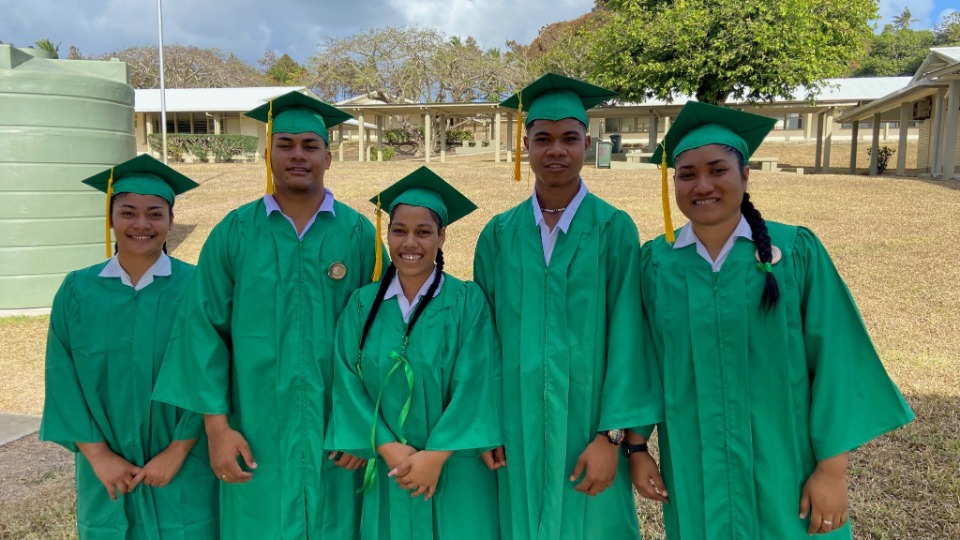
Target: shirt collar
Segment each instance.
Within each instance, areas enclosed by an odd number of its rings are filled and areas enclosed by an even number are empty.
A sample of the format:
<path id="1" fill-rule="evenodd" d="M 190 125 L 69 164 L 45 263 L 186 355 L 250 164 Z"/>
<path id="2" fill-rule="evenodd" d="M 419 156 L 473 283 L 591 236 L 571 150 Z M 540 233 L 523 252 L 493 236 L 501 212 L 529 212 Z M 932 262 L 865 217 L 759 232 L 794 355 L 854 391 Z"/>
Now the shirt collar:
<path id="1" fill-rule="evenodd" d="M 557 223 L 556 228 L 559 228 L 562 232 L 567 233 L 569 227 L 580 205 L 588 192 L 584 182 L 580 178 L 579 182 L 580 186 L 578 192 L 568 205 Z M 543 213 L 538 201 L 536 194 L 536 189 L 532 196 L 532 203 L 535 222 L 538 226 L 544 223 Z"/>
<path id="2" fill-rule="evenodd" d="M 691 223 L 687 222 L 681 229 L 673 246 L 674 249 L 680 249 L 695 244 L 699 247 L 705 248 L 693 231 Z M 739 223 L 731 235 L 731 238 L 742 237 L 747 239 L 753 242 L 752 231 L 744 216 L 741 216 Z"/>
<path id="3" fill-rule="evenodd" d="M 170 259 L 167 254 L 161 253 L 158 259 L 144 274 L 135 287 L 130 277 L 120 264 L 116 255 L 111 258 L 99 274 L 99 277 L 108 278 L 119 278 L 122 284 L 132 287 L 139 291 L 153 282 L 155 277 L 163 277 L 170 276 L 172 272 L 172 267 Z"/>
<path id="4" fill-rule="evenodd" d="M 335 199 L 333 193 L 327 188 L 324 189 L 325 195 L 316 215 L 317 215 L 321 212 L 328 212 L 335 216 Z M 276 211 L 283 213 L 273 194 L 266 194 L 263 198 L 266 210 L 266 214 L 269 215 Z"/>
<path id="5" fill-rule="evenodd" d="M 399 275 L 395 275 L 392 280 L 385 294 L 384 299 L 385 300 L 398 296 L 404 298 L 402 287 L 399 280 Z M 414 303 L 424 296 L 425 296 L 437 272 L 436 267 L 435 267 L 431 274 L 421 287 L 414 299 Z M 433 296 L 436 297 L 439 293 L 444 281 L 444 276 L 441 274 L 440 282 Z"/>

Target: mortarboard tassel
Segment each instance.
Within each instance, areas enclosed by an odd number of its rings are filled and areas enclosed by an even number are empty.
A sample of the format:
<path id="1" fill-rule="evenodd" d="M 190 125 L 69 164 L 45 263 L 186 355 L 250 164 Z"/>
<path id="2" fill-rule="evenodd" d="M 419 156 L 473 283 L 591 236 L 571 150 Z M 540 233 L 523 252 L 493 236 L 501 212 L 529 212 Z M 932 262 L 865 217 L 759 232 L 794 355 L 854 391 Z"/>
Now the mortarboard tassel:
<path id="1" fill-rule="evenodd" d="M 111 218 L 110 213 L 111 201 L 113 194 L 113 184 L 114 168 L 111 167 L 107 185 L 106 198 L 106 207 L 105 234 L 106 256 L 108 259 L 112 257 L 111 248 Z"/>
<path id="2" fill-rule="evenodd" d="M 661 143 L 662 155 L 661 165 L 660 163 L 662 186 L 662 201 L 665 229 L 665 236 L 667 241 L 671 244 L 675 242 L 675 235 L 671 217 L 669 196 L 668 187 L 668 176 L 667 153 L 665 141 Z"/>
<path id="3" fill-rule="evenodd" d="M 523 120 L 522 90 L 517 94 L 519 103 L 518 105 L 516 135 L 514 163 L 514 178 L 515 182 L 519 182 L 521 179 L 521 156 L 522 142 Z"/>
<path id="4" fill-rule="evenodd" d="M 375 236 L 375 264 L 372 277 L 371 278 L 372 282 L 379 282 L 381 278 L 383 270 L 382 250 L 382 212 L 380 196 L 378 193 L 377 199 Z"/>
<path id="5" fill-rule="evenodd" d="M 266 165 L 266 194 L 272 195 L 274 192 L 274 188 L 272 176 L 272 150 L 272 105 L 273 101 L 271 100 L 269 104 L 266 137 L 266 149 L 265 153 Z"/>

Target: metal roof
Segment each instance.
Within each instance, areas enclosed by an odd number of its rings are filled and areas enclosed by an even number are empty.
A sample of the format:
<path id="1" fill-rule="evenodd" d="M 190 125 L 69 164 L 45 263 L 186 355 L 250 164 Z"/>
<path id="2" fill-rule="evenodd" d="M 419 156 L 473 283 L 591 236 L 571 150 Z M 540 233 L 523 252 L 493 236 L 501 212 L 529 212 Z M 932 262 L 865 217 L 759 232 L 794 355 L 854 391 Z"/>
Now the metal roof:
<path id="1" fill-rule="evenodd" d="M 313 93 L 302 86 L 295 87 L 274 86 L 270 87 L 210 88 L 180 89 L 165 89 L 166 112 L 244 112 L 254 109 L 269 100 L 292 91 L 297 91 L 315 97 Z M 160 89 L 135 89 L 135 112 L 160 112 Z"/>

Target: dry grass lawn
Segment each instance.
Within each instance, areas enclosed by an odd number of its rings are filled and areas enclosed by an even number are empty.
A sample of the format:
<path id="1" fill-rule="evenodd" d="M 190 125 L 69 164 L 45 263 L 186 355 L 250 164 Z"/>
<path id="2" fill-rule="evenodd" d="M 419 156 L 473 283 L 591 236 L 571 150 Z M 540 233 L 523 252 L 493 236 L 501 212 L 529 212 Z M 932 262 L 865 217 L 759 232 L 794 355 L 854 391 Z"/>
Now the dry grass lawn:
<path id="1" fill-rule="evenodd" d="M 824 242 L 853 293 L 889 372 L 903 391 L 918 417 L 912 425 L 860 448 L 852 461 L 851 514 L 858 539 L 933 539 L 960 538 L 960 267 L 960 218 L 960 184 L 907 178 L 836 175 L 799 175 L 753 171 L 750 188 L 757 206 L 767 218 L 809 226 Z M 207 233 L 227 211 L 262 194 L 264 173 L 261 164 L 181 165 L 177 168 L 203 185 L 178 200 L 172 255 L 194 263 Z M 510 165 L 470 159 L 430 165 L 475 201 L 481 208 L 449 229 L 446 252 L 449 272 L 462 277 L 470 277 L 472 252 L 481 227 L 493 216 L 530 195 L 532 178 L 515 184 L 510 178 Z M 43 357 L 47 317 L 0 319 L 0 410 L 40 414 L 43 400 Z M 73 528 L 69 499 L 62 496 L 73 477 L 53 470 L 45 481 L 36 482 L 34 495 L 0 502 L 0 538 L 68 538 Z M 591 191 L 631 213 L 645 241 L 661 232 L 658 171 L 597 170 L 587 166 L 582 173 Z M 372 216 L 372 208 L 366 199 L 421 164 L 409 161 L 381 163 L 334 162 L 326 182 L 339 199 Z M 759 154 L 780 157 L 781 163 L 811 169 L 813 149 L 811 145 L 764 145 Z M 657 538 L 661 533 L 657 506 L 644 500 L 639 506 L 645 538 Z M 837 145 L 831 161 L 835 168 L 849 164 L 849 149 Z M 866 150 L 862 145 L 857 158 L 866 167 Z M 674 205 L 675 220 L 683 222 Z"/>

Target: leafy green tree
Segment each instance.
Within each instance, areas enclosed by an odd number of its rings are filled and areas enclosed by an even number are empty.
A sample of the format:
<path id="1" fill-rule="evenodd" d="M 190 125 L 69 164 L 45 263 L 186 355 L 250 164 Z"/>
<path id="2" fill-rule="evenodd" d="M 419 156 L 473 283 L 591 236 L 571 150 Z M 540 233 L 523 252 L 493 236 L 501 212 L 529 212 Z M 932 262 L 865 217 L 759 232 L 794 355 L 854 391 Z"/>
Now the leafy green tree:
<path id="1" fill-rule="evenodd" d="M 943 47 L 948 46 L 960 46 L 960 11 L 953 11 L 943 17 L 936 27 L 935 32 L 936 38 L 935 45 Z"/>
<path id="2" fill-rule="evenodd" d="M 674 94 L 694 94 L 700 101 L 722 104 L 730 97 L 759 101 L 791 96 L 796 87 L 805 87 L 812 95 L 826 78 L 846 75 L 851 61 L 860 57 L 871 34 L 870 21 L 878 16 L 875 0 L 849 0 L 841 2 L 827 2 L 820 0 L 605 0 L 602 5 L 611 11 L 610 22 L 600 29 L 591 49 L 591 60 L 595 67 L 593 81 L 618 91 L 623 99 L 633 101 L 654 97 L 670 100 Z"/>
<path id="3" fill-rule="evenodd" d="M 280 85 L 286 86 L 305 85 L 309 74 L 306 68 L 298 63 L 285 53 L 278 58 L 272 50 L 266 50 L 263 57 L 258 60 L 258 61 L 267 77 Z"/>
<path id="4" fill-rule="evenodd" d="M 935 37 L 933 32 L 929 30 L 914 30 L 907 28 L 899 29 L 893 24 L 887 24 L 881 33 L 872 36 L 868 54 L 861 60 L 853 73 L 853 77 L 878 76 L 900 76 L 913 75 L 923 62 L 929 53 L 929 49 L 934 45 Z"/>

